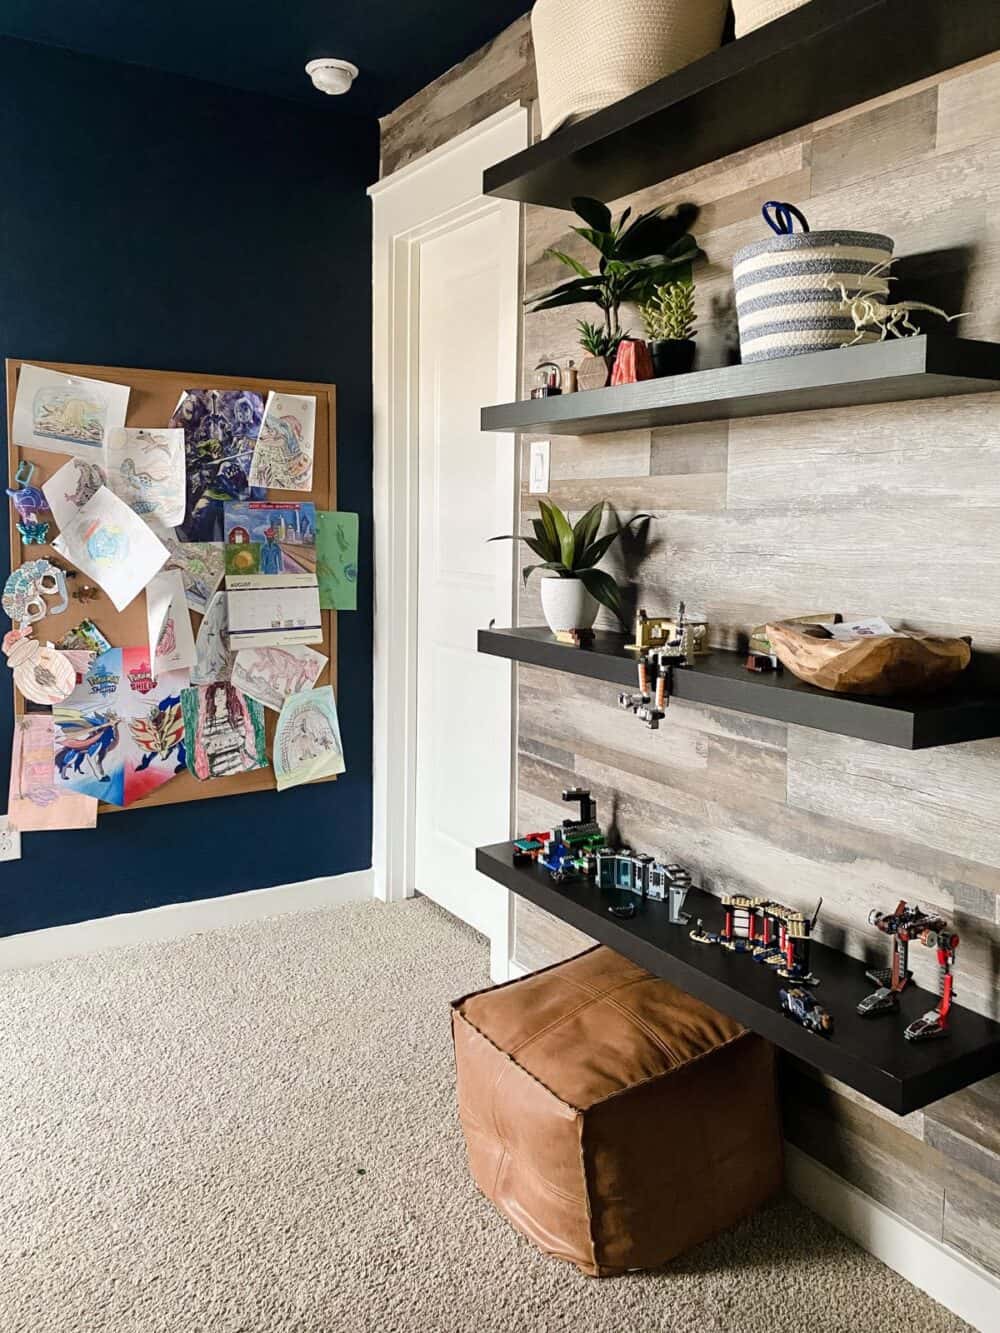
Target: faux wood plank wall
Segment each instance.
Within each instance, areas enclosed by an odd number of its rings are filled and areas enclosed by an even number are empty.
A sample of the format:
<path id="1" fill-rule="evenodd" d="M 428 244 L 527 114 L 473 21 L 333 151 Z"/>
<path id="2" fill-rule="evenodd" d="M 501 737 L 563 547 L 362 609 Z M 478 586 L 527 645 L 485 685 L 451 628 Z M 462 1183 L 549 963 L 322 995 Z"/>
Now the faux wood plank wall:
<path id="1" fill-rule="evenodd" d="M 646 549 L 626 551 L 617 571 L 637 579 L 639 600 L 653 613 L 672 609 L 680 598 L 711 621 L 720 645 L 770 616 L 830 609 L 881 614 L 912 628 L 973 634 L 979 647 L 1000 650 L 1000 395 L 551 441 L 551 495 L 575 514 L 605 495 L 625 514 L 641 509 L 656 513 Z M 902 897 L 946 911 L 961 933 L 957 985 L 960 1002 L 1000 1016 L 1000 741 L 911 754 L 721 711 L 674 703 L 660 732 L 650 733 L 616 709 L 614 689 L 532 668 L 519 668 L 518 826 L 542 828 L 560 816 L 559 790 L 586 783 L 625 841 L 689 864 L 709 889 L 763 891 L 810 909 L 823 896 L 823 937 L 862 958 L 881 954 L 865 915 Z M 730 267 L 736 248 L 763 235 L 758 209 L 765 199 L 793 199 L 815 227 L 864 227 L 893 235 L 906 272 L 929 300 L 970 314 L 959 326 L 969 337 L 1000 338 L 1000 62 L 990 58 L 717 163 L 627 200 L 635 207 L 691 199 L 703 209 L 696 231 L 709 258 L 698 273 L 700 365 L 723 364 L 735 346 Z M 918 1227 L 1000 1273 L 1000 1079 L 993 1079 L 902 1121 L 806 1067 L 788 1061 L 784 1073 L 787 1137 Z M 384 121 L 385 170 L 411 160 L 534 87 L 524 20 Z M 584 256 L 564 213 L 525 208 L 525 292 L 539 291 L 563 274 L 542 252 L 550 245 Z M 516 957 L 528 968 L 577 951 L 584 938 L 529 905 L 517 904 Z M 575 356 L 574 313 L 551 312 L 524 321 L 523 366 Z M 520 623 L 542 623 L 535 584 L 521 601 Z M 916 958 L 918 977 L 933 986 L 931 959 Z"/>

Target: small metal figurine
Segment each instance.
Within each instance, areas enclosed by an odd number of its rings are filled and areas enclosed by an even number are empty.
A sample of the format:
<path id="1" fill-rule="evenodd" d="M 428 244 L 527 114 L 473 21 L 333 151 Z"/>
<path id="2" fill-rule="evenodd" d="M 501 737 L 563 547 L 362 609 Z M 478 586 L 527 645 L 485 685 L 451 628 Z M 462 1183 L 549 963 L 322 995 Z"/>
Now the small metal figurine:
<path id="1" fill-rule="evenodd" d="M 799 985 L 779 990 L 779 1001 L 782 1011 L 786 1016 L 808 1030 L 824 1037 L 831 1037 L 833 1030 L 833 1019 L 829 1012 L 820 1006 L 812 994 Z"/>
<path id="2" fill-rule="evenodd" d="M 952 933 L 942 917 L 900 900 L 893 912 L 884 914 L 874 910 L 869 914 L 869 923 L 894 940 L 891 967 L 867 969 L 866 976 L 878 984 L 878 989 L 859 1003 L 856 1011 L 863 1016 L 898 1012 L 899 996 L 913 977 L 908 967 L 909 942 L 915 941 L 929 948 L 936 948 L 939 971 L 939 1005 L 909 1025 L 903 1034 L 906 1039 L 916 1041 L 947 1035 L 948 1016 L 954 996 L 953 964 L 960 937 Z"/>
<path id="3" fill-rule="evenodd" d="M 48 512 L 49 507 L 42 490 L 30 484 L 36 466 L 27 460 L 22 460 L 17 469 L 14 480 L 17 489 L 7 488 L 6 493 L 11 500 L 18 515 L 17 530 L 25 545 L 44 544 L 47 540 L 49 524 L 40 520 L 40 515 Z"/>
<path id="4" fill-rule="evenodd" d="M 100 591 L 97 587 L 87 584 L 83 584 L 75 587 L 71 595 L 73 599 L 82 604 L 97 600 L 100 595 Z M 75 570 L 71 572 L 75 575 Z"/>

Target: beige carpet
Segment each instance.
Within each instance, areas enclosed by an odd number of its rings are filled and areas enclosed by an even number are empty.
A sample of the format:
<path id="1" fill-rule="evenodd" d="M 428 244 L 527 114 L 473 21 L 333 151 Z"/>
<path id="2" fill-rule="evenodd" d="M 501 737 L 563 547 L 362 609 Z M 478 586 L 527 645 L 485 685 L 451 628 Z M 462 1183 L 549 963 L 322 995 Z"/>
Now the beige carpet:
<path id="1" fill-rule="evenodd" d="M 486 951 L 475 937 L 420 900 L 393 907 L 367 902 L 0 976 L 0 1330 L 4 1333 L 429 1333 L 662 1333 L 794 1333 L 841 1330 L 941 1333 L 966 1326 L 789 1200 L 656 1274 L 599 1282 L 534 1252 L 479 1196 L 467 1177 L 454 1105 L 447 1001 L 486 982 Z"/>

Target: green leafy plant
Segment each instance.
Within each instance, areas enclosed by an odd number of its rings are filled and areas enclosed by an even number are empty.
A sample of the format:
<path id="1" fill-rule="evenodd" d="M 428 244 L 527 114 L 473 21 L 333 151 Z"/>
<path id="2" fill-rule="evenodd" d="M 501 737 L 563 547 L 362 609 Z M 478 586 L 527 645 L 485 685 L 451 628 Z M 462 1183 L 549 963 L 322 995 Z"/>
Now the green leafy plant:
<path id="1" fill-rule="evenodd" d="M 527 298 L 534 312 L 578 304 L 596 304 L 603 313 L 603 333 L 608 346 L 615 348 L 627 334 L 621 329 L 620 308 L 627 301 L 640 305 L 651 300 L 657 287 L 690 273 L 690 266 L 701 252 L 689 230 L 699 211 L 695 205 L 683 204 L 664 217 L 664 205 L 631 219 L 631 209 L 627 207 L 615 222 L 607 205 L 593 198 L 577 197 L 572 200 L 573 209 L 586 225 L 571 228 L 598 252 L 599 258 L 596 272 L 565 252 L 550 248 L 545 252 L 572 270 L 577 275 L 540 296 Z M 587 325 L 588 333 L 598 326 Z"/>
<path id="2" fill-rule="evenodd" d="M 540 518 L 532 520 L 534 535 L 507 535 L 495 537 L 490 541 L 511 540 L 524 541 L 531 551 L 540 558 L 539 562 L 525 567 L 522 572 L 524 584 L 534 570 L 549 570 L 559 577 L 579 579 L 598 602 L 609 610 L 624 624 L 625 618 L 624 606 L 619 586 L 611 575 L 595 567 L 618 539 L 633 525 L 653 517 L 649 514 L 638 514 L 603 535 L 598 536 L 607 502 L 602 500 L 594 505 L 573 525 L 558 506 L 539 499 Z"/>
<path id="3" fill-rule="evenodd" d="M 582 320 L 577 323 L 581 348 L 592 356 L 601 357 L 613 362 L 621 342 L 630 336 L 628 330 L 611 336 L 602 325 Z"/>
<path id="4" fill-rule="evenodd" d="M 649 340 L 685 340 L 694 337 L 694 282 L 688 277 L 657 287 L 649 301 L 640 306 L 640 313 L 643 319 Z"/>

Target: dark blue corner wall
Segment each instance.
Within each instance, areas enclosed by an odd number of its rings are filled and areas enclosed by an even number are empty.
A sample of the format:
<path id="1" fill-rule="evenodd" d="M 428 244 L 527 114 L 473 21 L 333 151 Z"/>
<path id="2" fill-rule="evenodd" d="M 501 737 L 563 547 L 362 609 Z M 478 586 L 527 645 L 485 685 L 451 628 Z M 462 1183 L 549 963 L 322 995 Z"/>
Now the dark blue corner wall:
<path id="1" fill-rule="evenodd" d="M 371 294 L 370 217 L 365 188 L 378 174 L 377 122 L 8 40 L 0 40 L 0 354 L 5 357 L 336 382 L 338 389 L 338 505 L 361 513 L 359 612 L 339 616 L 339 703 L 348 773 L 336 783 L 101 816 L 96 831 L 25 834 L 22 861 L 0 864 L 0 935 L 359 869 L 371 865 Z M 10 673 L 0 664 L 0 809 L 5 809 L 12 720 Z"/>

